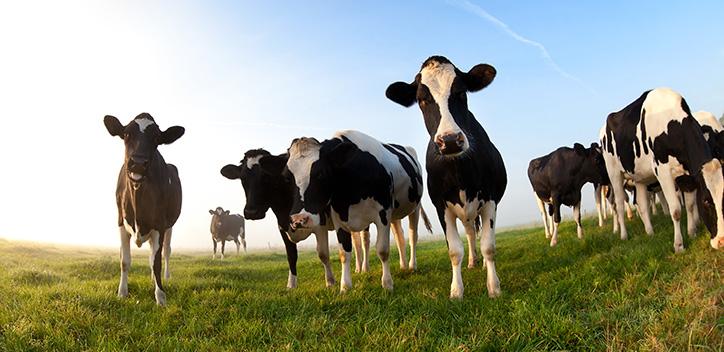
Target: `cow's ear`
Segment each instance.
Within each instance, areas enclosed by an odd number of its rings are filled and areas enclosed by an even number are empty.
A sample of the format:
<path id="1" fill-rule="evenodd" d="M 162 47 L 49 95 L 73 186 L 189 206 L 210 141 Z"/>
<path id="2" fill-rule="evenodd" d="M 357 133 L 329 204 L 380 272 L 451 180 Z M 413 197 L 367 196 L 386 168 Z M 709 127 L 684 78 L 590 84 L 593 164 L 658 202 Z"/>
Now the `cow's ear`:
<path id="1" fill-rule="evenodd" d="M 161 133 L 158 139 L 158 145 L 165 144 L 171 144 L 185 134 L 185 130 L 182 126 L 172 126 L 166 130 Z"/>
<path id="2" fill-rule="evenodd" d="M 283 171 L 286 164 L 286 159 L 276 156 L 268 155 L 270 156 L 265 156 L 259 159 L 259 165 L 262 171 L 263 172 L 270 175 L 280 175 Z"/>
<path id="3" fill-rule="evenodd" d="M 480 64 L 475 66 L 466 73 L 465 73 L 463 77 L 469 92 L 475 92 L 480 90 L 488 86 L 494 79 L 497 73 L 496 69 L 492 66 L 487 64 Z"/>
<path id="4" fill-rule="evenodd" d="M 590 148 L 596 150 L 598 150 L 600 148 L 598 144 L 599 143 L 594 142 L 592 144 L 591 142 Z"/>
<path id="5" fill-rule="evenodd" d="M 240 177 L 240 175 L 241 167 L 236 165 L 230 164 L 226 164 L 220 171 L 220 173 L 225 177 L 232 180 L 241 178 Z"/>
<path id="6" fill-rule="evenodd" d="M 350 142 L 342 142 L 330 150 L 327 159 L 331 162 L 333 166 L 337 167 L 343 165 L 346 161 L 350 159 L 351 153 L 355 150 L 356 146 Z"/>
<path id="7" fill-rule="evenodd" d="M 214 210 L 211 210 L 210 208 L 209 213 L 209 214 L 214 215 L 215 214 Z"/>
<path id="8" fill-rule="evenodd" d="M 229 215 L 231 213 L 229 212 L 231 211 L 228 210 L 224 211 L 225 216 L 226 215 Z"/>
<path id="9" fill-rule="evenodd" d="M 582 144 L 578 143 L 575 143 L 573 148 L 576 153 L 579 154 L 583 155 L 586 153 L 586 149 L 585 148 Z"/>
<path id="10" fill-rule="evenodd" d="M 123 132 L 125 128 L 119 121 L 116 117 L 107 114 L 104 118 L 104 124 L 108 132 L 113 136 L 118 136 L 123 138 Z"/>
<path id="11" fill-rule="evenodd" d="M 387 98 L 405 107 L 409 107 L 416 102 L 416 95 L 418 86 L 417 83 L 417 78 L 413 83 L 397 82 L 390 84 L 386 90 L 385 94 Z"/>

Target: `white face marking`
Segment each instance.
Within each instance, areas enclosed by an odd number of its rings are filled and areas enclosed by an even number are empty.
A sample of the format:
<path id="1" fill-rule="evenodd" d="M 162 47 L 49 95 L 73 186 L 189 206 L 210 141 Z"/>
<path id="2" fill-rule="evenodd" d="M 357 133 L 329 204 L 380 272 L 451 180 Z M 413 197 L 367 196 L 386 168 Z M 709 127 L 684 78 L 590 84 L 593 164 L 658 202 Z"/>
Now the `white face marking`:
<path id="1" fill-rule="evenodd" d="M 462 131 L 459 126 L 455 123 L 454 119 L 450 112 L 448 105 L 452 84 L 456 76 L 455 67 L 451 64 L 447 63 L 441 64 L 433 61 L 432 63 L 425 67 L 420 71 L 421 77 L 421 83 L 427 87 L 440 109 L 440 113 L 441 119 L 434 138 L 445 135 L 461 133 Z M 468 146 L 467 138 L 464 135 L 464 144 L 462 150 L 467 150 Z"/>
<path id="2" fill-rule="evenodd" d="M 140 118 L 142 119 L 138 119 L 134 120 L 138 126 L 141 133 L 144 133 L 146 128 L 151 125 L 153 125 L 156 123 L 155 122 L 147 118 Z"/>
<path id="3" fill-rule="evenodd" d="M 289 158 L 287 162 L 287 167 L 294 177 L 295 183 L 299 190 L 299 194 L 302 201 L 304 201 L 304 194 L 309 186 L 311 174 L 311 170 L 313 163 L 319 160 L 320 145 L 312 141 L 307 142 L 301 140 L 291 146 L 289 152 Z"/>
<path id="4" fill-rule="evenodd" d="M 246 159 L 246 165 L 248 169 L 250 169 L 254 167 L 252 166 L 259 164 L 259 160 L 263 157 L 263 155 L 260 155 Z"/>

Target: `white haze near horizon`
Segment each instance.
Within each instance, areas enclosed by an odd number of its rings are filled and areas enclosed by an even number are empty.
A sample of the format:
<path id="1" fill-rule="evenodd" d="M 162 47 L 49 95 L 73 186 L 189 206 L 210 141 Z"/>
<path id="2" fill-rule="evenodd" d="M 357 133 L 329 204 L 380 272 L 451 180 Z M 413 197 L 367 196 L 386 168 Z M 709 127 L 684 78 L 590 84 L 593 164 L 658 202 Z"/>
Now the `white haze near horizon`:
<path id="1" fill-rule="evenodd" d="M 165 159 L 179 167 L 184 193 L 182 214 L 174 230 L 174 248 L 211 248 L 208 209 L 220 206 L 241 213 L 244 200 L 240 182 L 223 179 L 218 170 L 225 164 L 238 162 L 244 150 L 263 146 L 273 153 L 283 152 L 292 138 L 307 134 L 323 139 L 339 129 L 357 128 L 380 139 L 416 147 L 422 162 L 428 137 L 416 107 L 405 110 L 384 99 L 383 92 L 389 81 L 387 73 L 362 72 L 378 80 L 351 87 L 342 76 L 325 76 L 322 67 L 303 70 L 288 68 L 295 60 L 284 55 L 259 59 L 250 53 L 265 45 L 264 33 L 236 34 L 224 20 L 208 21 L 202 9 L 189 5 L 169 7 L 147 2 L 13 2 L 0 4 L 0 36 L 4 50 L 0 58 L 0 113 L 3 123 L 0 140 L 4 166 L 0 181 L 4 188 L 0 205 L 0 238 L 106 247 L 118 245 L 114 191 L 123 152 L 122 140 L 108 135 L 102 123 L 103 116 L 110 113 L 126 123 L 143 111 L 151 113 L 163 130 L 173 125 L 185 126 L 186 134 L 174 144 L 159 147 Z M 518 141 L 504 132 L 503 122 L 486 120 L 486 116 L 498 108 L 487 108 L 485 93 L 470 99 L 472 108 L 502 152 L 509 173 L 509 186 L 498 214 L 498 226 L 510 226 L 539 220 L 525 172 L 529 156 L 507 153 Z M 247 240 L 251 249 L 282 245 L 272 213 L 262 221 L 247 221 Z M 354 95 L 333 96 L 338 85 L 379 98 L 364 111 Z M 427 195 L 423 201 L 439 239 L 441 230 Z M 411 79 L 417 67 L 413 65 L 397 71 L 396 80 Z M 588 185 L 584 190 L 584 208 L 592 210 L 592 190 Z M 344 120 L 329 105 L 354 106 L 344 112 Z M 304 84 L 304 88 L 279 86 L 285 82 Z M 399 116 L 370 119 L 365 116 L 385 116 L 390 110 Z M 544 149 L 531 151 L 532 155 L 546 154 Z M 420 234 L 428 236 L 420 225 Z M 337 243 L 332 233 L 330 243 Z"/>

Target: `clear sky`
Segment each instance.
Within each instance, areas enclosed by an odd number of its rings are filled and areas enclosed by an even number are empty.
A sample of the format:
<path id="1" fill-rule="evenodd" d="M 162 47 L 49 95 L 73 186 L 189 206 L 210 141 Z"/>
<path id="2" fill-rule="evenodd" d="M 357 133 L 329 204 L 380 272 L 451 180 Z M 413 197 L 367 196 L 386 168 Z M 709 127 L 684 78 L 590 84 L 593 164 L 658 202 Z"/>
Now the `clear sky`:
<path id="1" fill-rule="evenodd" d="M 174 231 L 175 248 L 211 248 L 208 209 L 220 206 L 241 213 L 244 201 L 241 185 L 221 177 L 218 170 L 225 164 L 238 162 L 246 149 L 262 147 L 281 154 L 295 136 L 314 136 L 323 140 L 339 129 L 359 129 L 379 139 L 415 147 L 422 160 L 428 138 L 418 107 L 405 109 L 384 98 L 386 85 L 399 80 L 410 81 L 428 55 L 445 55 L 463 71 L 481 62 L 495 65 L 499 75 L 488 88 L 469 97 L 470 107 L 504 157 L 510 181 L 498 213 L 498 224 L 508 226 L 539 220 L 526 172 L 528 161 L 560 146 L 594 142 L 607 113 L 621 109 L 645 90 L 666 85 L 680 92 L 694 110 L 709 110 L 719 117 L 724 110 L 724 2 L 590 1 L 468 1 L 197 1 L 17 1 L 0 3 L 0 148 L 3 165 L 0 175 L 0 237 L 99 246 L 118 246 L 114 190 L 123 154 L 123 142 L 107 134 L 102 122 L 103 115 L 114 114 L 125 124 L 142 111 L 151 113 L 162 129 L 174 125 L 186 126 L 186 135 L 172 145 L 160 147 L 165 158 L 179 167 L 184 193 L 183 211 Z M 282 244 L 271 213 L 264 221 L 246 222 L 250 247 Z M 584 190 L 584 208 L 592 212 L 593 194 L 589 185 Z M 425 195 L 424 206 L 431 215 L 434 209 Z"/>

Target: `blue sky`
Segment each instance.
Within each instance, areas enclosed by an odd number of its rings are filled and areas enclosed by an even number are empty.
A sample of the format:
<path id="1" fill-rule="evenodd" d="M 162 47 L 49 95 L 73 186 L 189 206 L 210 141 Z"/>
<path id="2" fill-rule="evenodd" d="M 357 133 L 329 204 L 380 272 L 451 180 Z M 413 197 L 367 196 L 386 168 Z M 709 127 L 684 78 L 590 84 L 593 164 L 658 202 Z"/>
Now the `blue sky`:
<path id="1" fill-rule="evenodd" d="M 223 179 L 217 172 L 224 164 L 238 161 L 245 149 L 264 147 L 274 153 L 283 152 L 292 138 L 302 136 L 328 137 L 338 129 L 359 129 L 379 139 L 414 146 L 422 156 L 428 139 L 418 107 L 405 109 L 384 98 L 386 85 L 399 80 L 410 81 L 428 55 L 445 55 L 463 71 L 481 62 L 495 65 L 499 75 L 488 88 L 469 97 L 470 107 L 504 157 L 510 182 L 498 214 L 498 223 L 506 227 L 539 219 L 525 171 L 529 160 L 563 145 L 594 142 L 606 115 L 628 104 L 647 89 L 666 85 L 682 93 L 694 110 L 709 110 L 719 117 L 724 111 L 724 5 L 721 1 L 665 3 L 652 1 L 562 2 L 459 1 L 343 2 L 317 1 L 212 2 L 81 1 L 61 2 L 29 2 L 0 4 L 0 42 L 4 47 L 0 60 L 0 113 L 6 126 L 0 131 L 0 147 L 8 166 L 0 177 L 2 184 L 11 185 L 1 200 L 0 236 L 44 241 L 117 246 L 113 189 L 122 157 L 122 142 L 107 135 L 101 117 L 113 113 L 125 123 L 143 110 L 152 114 L 163 128 L 176 124 L 185 126 L 188 133 L 173 145 L 161 147 L 165 158 L 179 166 L 184 190 L 184 208 L 173 239 L 179 247 L 210 247 L 207 210 L 218 205 L 240 212 L 244 202 L 240 184 Z M 281 244 L 272 218 L 249 224 L 249 244 L 256 247 Z M 591 186 L 584 188 L 584 208 L 592 210 Z M 432 206 L 426 198 L 425 207 L 433 214 Z M 33 210 L 43 212 L 41 222 Z"/>

